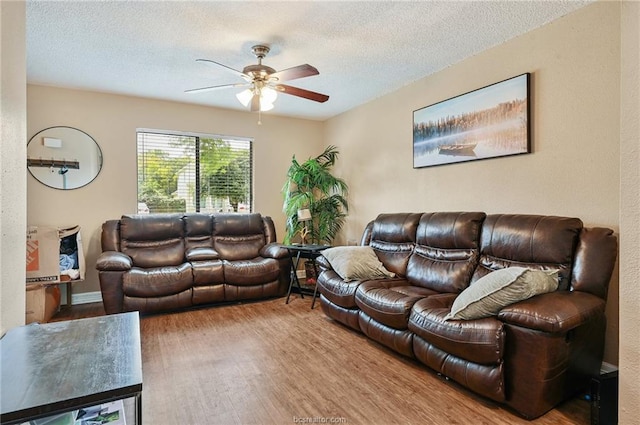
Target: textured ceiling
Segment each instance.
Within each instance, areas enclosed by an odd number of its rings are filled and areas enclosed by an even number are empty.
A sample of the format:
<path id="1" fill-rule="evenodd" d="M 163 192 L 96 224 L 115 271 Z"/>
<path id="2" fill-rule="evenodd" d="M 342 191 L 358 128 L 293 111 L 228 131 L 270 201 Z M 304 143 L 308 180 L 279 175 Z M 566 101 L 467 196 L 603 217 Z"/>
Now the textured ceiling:
<path id="1" fill-rule="evenodd" d="M 591 1 L 471 1 L 367 2 L 317 1 L 313 2 L 227 1 L 27 1 L 27 81 L 31 83 L 146 97 L 243 110 L 234 95 L 240 90 L 234 88 L 190 94 L 183 93 L 187 89 L 244 81 L 223 67 L 210 67 L 194 61 L 199 58 L 210 59 L 239 70 L 257 61 L 250 51 L 254 44 L 268 44 L 272 49 L 263 63 L 279 70 L 306 63 L 316 66 L 321 75 L 292 81 L 287 84 L 330 95 L 330 100 L 323 104 L 280 94 L 272 114 L 323 120 L 365 103 L 523 33 L 543 25 L 586 5 Z"/>

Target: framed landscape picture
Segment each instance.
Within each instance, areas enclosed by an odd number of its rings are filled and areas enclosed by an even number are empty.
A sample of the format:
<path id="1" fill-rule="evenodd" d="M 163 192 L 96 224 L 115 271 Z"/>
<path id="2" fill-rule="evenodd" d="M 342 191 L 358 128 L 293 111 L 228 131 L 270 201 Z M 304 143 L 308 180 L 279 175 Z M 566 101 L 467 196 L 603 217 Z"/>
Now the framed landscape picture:
<path id="1" fill-rule="evenodd" d="M 530 153 L 530 115 L 529 82 L 530 74 L 526 73 L 488 86 L 414 111 L 413 116 L 413 167 L 417 168 L 505 156 Z"/>

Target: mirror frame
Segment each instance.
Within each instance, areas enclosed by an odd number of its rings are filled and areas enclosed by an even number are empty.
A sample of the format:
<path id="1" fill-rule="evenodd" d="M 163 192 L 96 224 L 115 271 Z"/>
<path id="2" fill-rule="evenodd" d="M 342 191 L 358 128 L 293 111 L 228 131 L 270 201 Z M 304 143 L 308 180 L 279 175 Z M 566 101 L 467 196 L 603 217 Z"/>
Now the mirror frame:
<path id="1" fill-rule="evenodd" d="M 32 177 L 40 183 L 48 187 L 59 190 L 72 190 L 81 188 L 86 186 L 95 180 L 102 170 L 104 160 L 102 151 L 99 145 L 95 139 L 87 133 L 77 128 L 68 126 L 52 126 L 39 131 L 30 138 L 27 144 L 27 168 Z M 29 155 L 29 145 L 40 137 L 46 137 L 46 132 L 53 129 L 64 129 L 73 130 L 80 133 L 79 137 L 84 137 L 87 142 L 92 142 L 97 150 L 98 162 L 98 170 L 83 184 L 71 187 L 62 187 L 52 186 L 51 182 L 44 181 L 33 173 L 31 167 L 35 166 L 44 167 L 50 163 L 52 167 L 60 168 L 68 164 L 70 169 L 79 168 L 78 160 L 67 160 L 66 158 L 59 160 L 55 159 L 37 158 L 31 158 Z M 40 161 L 40 165 L 30 165 L 36 161 Z"/>

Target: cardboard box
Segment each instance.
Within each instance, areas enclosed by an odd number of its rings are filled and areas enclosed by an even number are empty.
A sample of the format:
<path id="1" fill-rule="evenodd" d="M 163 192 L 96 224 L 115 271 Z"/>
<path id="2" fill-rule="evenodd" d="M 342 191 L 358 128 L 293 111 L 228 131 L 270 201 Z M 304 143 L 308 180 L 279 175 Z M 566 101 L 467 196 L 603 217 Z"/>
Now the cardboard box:
<path id="1" fill-rule="evenodd" d="M 48 322 L 58 310 L 60 305 L 60 290 L 58 285 L 31 284 L 26 286 L 26 316 L 25 320 L 26 324 L 35 322 L 44 323 Z"/>
<path id="2" fill-rule="evenodd" d="M 85 274 L 85 263 L 80 230 L 79 226 L 61 229 L 48 226 L 29 226 L 27 230 L 26 269 L 26 280 L 27 284 L 38 283 L 57 283 L 70 280 L 84 280 Z M 67 241 L 77 248 L 73 277 L 61 279 L 61 264 L 65 262 L 60 259 Z"/>
<path id="3" fill-rule="evenodd" d="M 59 250 L 60 242 L 57 228 L 41 226 L 29 226 L 27 230 L 26 275 L 27 283 L 48 282 L 59 282 Z"/>

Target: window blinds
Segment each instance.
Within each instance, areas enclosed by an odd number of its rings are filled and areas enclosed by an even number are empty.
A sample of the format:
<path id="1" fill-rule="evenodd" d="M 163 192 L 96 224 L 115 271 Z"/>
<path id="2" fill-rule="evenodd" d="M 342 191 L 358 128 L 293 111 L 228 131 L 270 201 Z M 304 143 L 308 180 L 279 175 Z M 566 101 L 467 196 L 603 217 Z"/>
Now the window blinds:
<path id="1" fill-rule="evenodd" d="M 252 141 L 248 139 L 182 134 L 168 134 L 156 132 L 137 131 L 137 168 L 138 172 L 137 185 L 139 213 L 145 213 L 147 209 L 151 213 L 196 212 L 250 212 L 252 204 L 252 172 L 253 166 Z"/>

